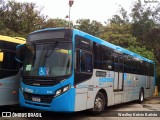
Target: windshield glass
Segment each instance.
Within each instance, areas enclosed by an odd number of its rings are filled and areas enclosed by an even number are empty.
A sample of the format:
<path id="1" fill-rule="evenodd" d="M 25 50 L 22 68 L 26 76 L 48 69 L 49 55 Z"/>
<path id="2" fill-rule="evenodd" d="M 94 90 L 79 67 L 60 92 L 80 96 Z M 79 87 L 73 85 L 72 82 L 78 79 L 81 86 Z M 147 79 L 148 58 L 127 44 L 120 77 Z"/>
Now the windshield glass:
<path id="1" fill-rule="evenodd" d="M 38 76 L 53 77 L 57 77 L 69 75 L 71 74 L 72 60 L 72 54 L 71 49 L 72 51 L 72 46 L 71 42 L 65 41 L 64 42 L 60 41 L 56 40 L 58 41 L 54 41 L 47 43 L 41 42 L 43 43 L 33 43 L 29 45 L 26 45 L 26 49 L 25 56 L 23 62 L 23 69 L 22 76 Z"/>

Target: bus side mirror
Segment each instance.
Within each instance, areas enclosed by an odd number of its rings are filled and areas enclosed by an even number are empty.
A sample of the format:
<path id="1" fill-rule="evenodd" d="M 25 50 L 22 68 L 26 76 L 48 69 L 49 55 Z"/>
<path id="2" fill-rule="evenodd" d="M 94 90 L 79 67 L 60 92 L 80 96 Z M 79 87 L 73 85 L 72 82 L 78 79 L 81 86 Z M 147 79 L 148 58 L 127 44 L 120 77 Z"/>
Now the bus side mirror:
<path id="1" fill-rule="evenodd" d="M 20 45 L 19 44 L 16 48 L 16 58 L 15 56 L 16 61 L 21 62 L 21 64 L 23 60 L 25 55 L 26 45 L 24 44 Z"/>
<path id="2" fill-rule="evenodd" d="M 0 52 L 0 62 L 3 62 L 4 54 L 3 52 Z"/>

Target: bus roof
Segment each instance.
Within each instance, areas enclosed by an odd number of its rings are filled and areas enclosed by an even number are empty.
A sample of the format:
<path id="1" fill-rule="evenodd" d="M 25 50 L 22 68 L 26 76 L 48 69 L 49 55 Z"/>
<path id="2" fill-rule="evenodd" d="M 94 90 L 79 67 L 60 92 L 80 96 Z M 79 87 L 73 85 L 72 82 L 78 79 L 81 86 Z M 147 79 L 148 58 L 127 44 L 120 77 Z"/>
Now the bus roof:
<path id="1" fill-rule="evenodd" d="M 26 41 L 26 39 L 21 37 L 12 37 L 19 40 Z"/>
<path id="2" fill-rule="evenodd" d="M 0 39 L 1 41 L 5 41 L 14 43 L 23 44 L 26 42 L 25 38 L 17 37 L 12 37 L 0 35 Z"/>
<path id="3" fill-rule="evenodd" d="M 107 46 L 107 47 L 111 48 L 116 51 L 127 54 L 127 55 L 131 55 L 133 57 L 137 58 L 137 59 L 146 61 L 154 64 L 154 61 L 148 59 L 142 56 L 140 56 L 140 55 L 130 51 L 126 49 L 119 46 L 117 46 L 113 44 L 99 38 L 84 32 L 77 29 L 70 29 L 72 30 L 73 30 L 73 34 L 77 34 L 83 37 L 90 39 L 90 40 L 100 44 L 103 45 Z M 39 30 L 38 30 L 31 33 L 30 34 L 44 31 L 57 30 L 69 29 L 70 28 L 47 28 Z"/>

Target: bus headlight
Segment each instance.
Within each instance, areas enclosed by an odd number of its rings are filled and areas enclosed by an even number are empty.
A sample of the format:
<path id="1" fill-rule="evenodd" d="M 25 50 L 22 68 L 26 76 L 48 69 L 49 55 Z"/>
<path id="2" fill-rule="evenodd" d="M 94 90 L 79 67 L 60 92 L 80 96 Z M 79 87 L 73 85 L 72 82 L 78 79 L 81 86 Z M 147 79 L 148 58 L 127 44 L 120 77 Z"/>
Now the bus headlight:
<path id="1" fill-rule="evenodd" d="M 55 92 L 55 97 L 56 97 L 66 92 L 70 89 L 70 85 L 68 85 L 59 89 Z"/>
<path id="2" fill-rule="evenodd" d="M 67 87 L 66 85 L 63 89 L 63 92 L 65 92 L 69 90 L 70 88 L 69 84 Z"/>
<path id="3" fill-rule="evenodd" d="M 60 89 L 56 91 L 56 96 L 60 95 L 62 92 L 62 90 Z"/>

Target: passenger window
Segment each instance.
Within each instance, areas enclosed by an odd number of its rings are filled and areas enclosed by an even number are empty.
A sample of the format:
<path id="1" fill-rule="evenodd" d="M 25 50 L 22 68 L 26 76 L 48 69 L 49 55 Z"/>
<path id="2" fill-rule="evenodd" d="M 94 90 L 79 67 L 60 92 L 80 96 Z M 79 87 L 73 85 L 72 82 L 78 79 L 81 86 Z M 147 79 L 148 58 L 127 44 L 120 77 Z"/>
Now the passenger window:
<path id="1" fill-rule="evenodd" d="M 4 55 L 3 62 L 0 62 L 0 71 L 1 75 L 0 73 L 0 78 L 3 78 L 12 76 L 17 74 L 18 72 L 18 64 L 15 59 L 15 52 L 13 51 L 7 50 L 3 50 Z"/>
<path id="2" fill-rule="evenodd" d="M 81 50 L 79 51 L 81 51 L 80 54 L 80 72 L 86 72 L 91 73 L 92 71 L 92 55 Z"/>
<path id="3" fill-rule="evenodd" d="M 93 66 L 92 57 L 92 53 L 84 50 L 78 49 L 76 51 L 75 66 L 75 84 L 77 84 L 85 81 L 91 78 L 92 76 Z"/>
<path id="4" fill-rule="evenodd" d="M 86 54 L 86 65 L 87 63 L 86 68 L 87 71 L 85 72 L 92 72 L 92 55 L 90 54 Z"/>

